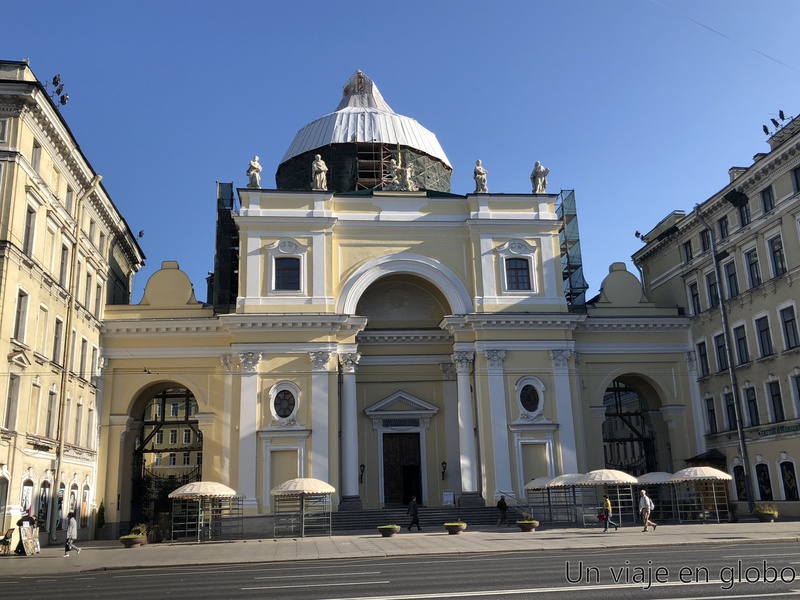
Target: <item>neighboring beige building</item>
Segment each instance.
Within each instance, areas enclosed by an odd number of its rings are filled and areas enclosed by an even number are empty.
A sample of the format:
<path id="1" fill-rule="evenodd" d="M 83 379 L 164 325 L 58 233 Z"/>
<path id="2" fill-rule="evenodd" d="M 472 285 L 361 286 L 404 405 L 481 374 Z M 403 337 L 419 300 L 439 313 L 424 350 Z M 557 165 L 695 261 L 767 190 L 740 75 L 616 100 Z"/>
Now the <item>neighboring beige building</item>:
<path id="1" fill-rule="evenodd" d="M 646 245 L 632 257 L 644 274 L 647 295 L 662 305 L 679 305 L 691 319 L 690 335 L 693 352 L 690 375 L 699 447 L 734 477 L 736 498 L 745 500 L 745 467 L 737 433 L 734 388 L 739 394 L 744 438 L 749 459 L 747 467 L 756 501 L 776 502 L 782 514 L 800 516 L 800 497 L 797 483 L 800 437 L 800 337 L 798 333 L 798 296 L 795 281 L 800 274 L 800 119 L 782 121 L 780 128 L 769 136 L 769 152 L 756 154 L 750 167 L 730 169 L 730 183 L 686 215 L 682 210 L 672 213 L 642 238 Z M 729 347 L 734 374 L 730 375 L 718 298 L 718 285 L 722 290 L 729 328 Z M 712 258 L 712 240 L 715 244 L 720 272 L 718 283 Z"/>
<path id="2" fill-rule="evenodd" d="M 92 516 L 102 496 L 97 494 L 99 416 L 101 412 L 100 328 L 106 303 L 130 303 L 131 277 L 143 264 L 143 254 L 74 138 L 48 91 L 35 77 L 26 62 L 0 61 L 0 355 L 7 357 L 1 380 L 3 395 L 0 405 L 0 526 L 5 532 L 24 512 L 37 516 L 42 530 L 49 530 L 52 520 L 59 529 L 69 509 L 76 512 L 81 538 L 93 537 Z"/>
<path id="3" fill-rule="evenodd" d="M 443 505 L 452 496 L 459 504 L 493 505 L 498 494 L 524 497 L 523 485 L 532 478 L 612 466 L 636 472 L 679 469 L 698 449 L 690 381 L 689 320 L 670 303 L 653 303 L 643 294 L 640 282 L 620 264 L 613 265 L 597 299 L 584 301 L 574 195 L 569 190 L 556 194 L 450 193 L 451 167 L 435 136 L 414 120 L 394 113 L 368 77 L 358 71 L 348 80 L 338 109 L 301 129 L 277 170 L 278 190 L 218 184 L 217 252 L 207 305 L 196 301 L 188 276 L 169 260 L 150 278 L 140 305 L 106 307 L 102 356 L 107 360 L 100 446 L 106 467 L 98 478 L 110 521 L 123 531 L 132 520 L 159 518 L 166 482 L 154 465 L 170 431 L 192 431 L 175 454 L 202 452 L 201 476 L 239 490 L 248 516 L 271 512 L 270 488 L 292 477 L 316 477 L 334 485 L 338 510 L 400 506 L 416 495 L 425 505 Z M 327 190 L 311 190 L 311 165 L 318 153 L 327 165 Z M 171 411 L 165 393 L 197 409 Z"/>

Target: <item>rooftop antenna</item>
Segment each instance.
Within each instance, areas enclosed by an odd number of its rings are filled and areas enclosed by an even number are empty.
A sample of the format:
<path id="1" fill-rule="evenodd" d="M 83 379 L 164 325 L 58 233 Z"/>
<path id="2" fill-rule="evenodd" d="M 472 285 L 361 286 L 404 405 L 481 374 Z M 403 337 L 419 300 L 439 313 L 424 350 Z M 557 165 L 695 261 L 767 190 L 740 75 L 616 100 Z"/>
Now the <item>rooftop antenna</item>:
<path id="1" fill-rule="evenodd" d="M 50 93 L 51 100 L 56 104 L 56 109 L 60 106 L 65 106 L 69 100 L 69 95 L 64 93 L 64 84 L 62 83 L 60 74 L 56 74 L 51 81 L 45 83 L 45 87 Z M 52 87 L 52 91 L 49 89 Z"/>

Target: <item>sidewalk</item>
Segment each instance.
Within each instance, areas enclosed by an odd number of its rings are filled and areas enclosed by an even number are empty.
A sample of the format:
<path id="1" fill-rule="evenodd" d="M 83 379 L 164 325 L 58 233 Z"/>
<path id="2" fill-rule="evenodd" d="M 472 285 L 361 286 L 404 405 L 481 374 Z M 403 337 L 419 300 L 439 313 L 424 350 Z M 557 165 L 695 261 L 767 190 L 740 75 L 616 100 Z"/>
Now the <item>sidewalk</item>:
<path id="1" fill-rule="evenodd" d="M 80 543 L 83 553 L 72 552 L 70 558 L 63 558 L 63 546 L 43 546 L 41 554 L 28 557 L 0 556 L 0 576 L 17 575 L 21 576 L 71 574 L 101 569 L 144 568 L 230 563 L 260 563 L 311 559 L 353 558 L 526 551 L 583 550 L 614 548 L 707 544 L 800 543 L 800 521 L 765 523 L 745 521 L 741 523 L 663 525 L 645 534 L 638 526 L 624 527 L 604 534 L 599 527 L 576 528 L 540 527 L 536 532 L 524 533 L 513 527 L 469 527 L 459 535 L 448 535 L 441 525 L 423 527 L 422 531 L 409 533 L 404 529 L 393 537 L 383 539 L 378 532 L 363 531 L 338 534 L 328 537 L 270 539 L 251 539 L 200 544 L 163 542 L 130 549 L 123 548 L 117 540 Z"/>

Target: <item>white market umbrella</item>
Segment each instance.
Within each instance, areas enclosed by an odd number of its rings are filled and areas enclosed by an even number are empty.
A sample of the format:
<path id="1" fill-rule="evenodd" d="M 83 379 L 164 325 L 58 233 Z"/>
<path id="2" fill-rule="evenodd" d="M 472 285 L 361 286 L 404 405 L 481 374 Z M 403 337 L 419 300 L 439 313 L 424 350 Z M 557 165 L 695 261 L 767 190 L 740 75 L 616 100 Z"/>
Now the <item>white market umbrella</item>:
<path id="1" fill-rule="evenodd" d="M 600 469 L 589 472 L 577 479 L 573 484 L 583 486 L 608 485 L 629 485 L 638 483 L 637 478 L 627 473 L 618 470 L 608 469 Z"/>
<path id="2" fill-rule="evenodd" d="M 335 488 L 326 482 L 318 479 L 310 478 L 296 478 L 282 483 L 274 487 L 270 492 L 270 496 L 288 496 L 304 494 L 334 494 Z"/>
<path id="3" fill-rule="evenodd" d="M 568 487 L 576 485 L 575 482 L 583 476 L 583 474 L 577 473 L 570 473 L 561 475 L 554 478 L 547 483 L 545 487 L 548 488 L 564 487 Z"/>
<path id="4" fill-rule="evenodd" d="M 672 483 L 670 480 L 673 474 L 668 472 L 649 472 L 638 477 L 638 483 L 641 485 L 655 485 Z"/>
<path id="5" fill-rule="evenodd" d="M 554 478 L 547 476 L 536 478 L 525 484 L 524 489 L 527 490 L 538 490 L 545 489 L 547 484 Z"/>
<path id="6" fill-rule="evenodd" d="M 668 481 L 672 483 L 677 483 L 703 481 L 728 481 L 732 480 L 732 476 L 722 471 L 706 466 L 700 467 L 691 467 L 683 469 L 675 473 Z"/>
<path id="7" fill-rule="evenodd" d="M 207 481 L 199 481 L 186 484 L 176 489 L 167 496 L 172 499 L 212 498 L 233 497 L 241 497 L 236 491 L 220 483 Z"/>

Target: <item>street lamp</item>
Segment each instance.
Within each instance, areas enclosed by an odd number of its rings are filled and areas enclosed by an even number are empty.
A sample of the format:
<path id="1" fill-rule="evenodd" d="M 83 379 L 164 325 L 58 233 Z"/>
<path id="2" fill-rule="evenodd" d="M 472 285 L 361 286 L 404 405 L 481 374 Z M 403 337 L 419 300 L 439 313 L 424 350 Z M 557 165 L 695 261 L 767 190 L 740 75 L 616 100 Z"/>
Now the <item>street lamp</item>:
<path id="1" fill-rule="evenodd" d="M 699 204 L 695 204 L 695 210 L 698 220 L 705 226 L 709 233 L 710 247 L 716 282 L 717 298 L 721 316 L 725 354 L 732 392 L 739 448 L 742 458 L 744 483 L 749 512 L 752 513 L 754 508 L 754 501 L 752 487 L 749 472 L 749 460 L 743 426 L 741 402 L 736 374 L 733 361 L 730 328 L 725 303 L 721 273 L 713 229 L 701 214 Z M 724 199 L 735 205 L 745 194 L 738 193 L 735 201 L 729 193 Z"/>

